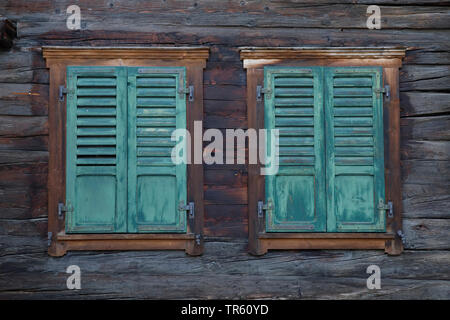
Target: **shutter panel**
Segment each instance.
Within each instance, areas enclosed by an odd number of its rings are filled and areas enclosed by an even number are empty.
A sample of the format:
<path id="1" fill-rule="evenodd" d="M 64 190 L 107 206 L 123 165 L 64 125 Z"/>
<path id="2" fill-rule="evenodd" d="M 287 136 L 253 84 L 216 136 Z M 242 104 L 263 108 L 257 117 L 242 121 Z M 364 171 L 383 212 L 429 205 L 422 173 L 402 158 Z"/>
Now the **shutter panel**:
<path id="1" fill-rule="evenodd" d="M 327 187 L 328 209 L 327 232 L 385 232 L 385 212 L 377 209 L 378 202 L 385 199 L 384 164 L 382 96 L 374 91 L 382 86 L 382 69 L 378 67 L 342 67 L 342 68 L 325 68 L 326 89 L 326 100 L 325 111 L 326 115 L 327 161 Z"/>
<path id="2" fill-rule="evenodd" d="M 322 69 L 318 67 L 310 67 L 306 68 L 294 67 L 287 68 L 279 67 L 265 67 L 265 87 L 272 91 L 265 95 L 265 129 L 279 129 L 279 169 L 277 174 L 265 176 L 266 202 L 273 208 L 266 211 L 266 232 L 321 232 L 326 231 L 325 173 L 325 165 L 324 158 L 325 152 L 323 140 L 324 128 L 322 91 L 323 83 Z M 266 148 L 270 149 L 270 139 L 268 139 Z"/>
<path id="3" fill-rule="evenodd" d="M 126 232 L 126 213 L 127 209 L 126 198 L 127 165 L 126 150 L 126 69 L 122 67 L 67 67 L 67 81 L 69 92 L 67 96 L 66 158 L 66 204 L 74 209 L 66 215 L 66 233 L 103 233 Z"/>
<path id="4" fill-rule="evenodd" d="M 176 142 L 171 140 L 172 132 L 176 129 L 186 129 L 186 95 L 177 91 L 185 89 L 185 67 L 146 67 L 144 68 L 128 68 L 128 75 L 129 89 L 128 93 L 129 103 L 128 130 L 129 150 L 128 159 L 129 163 L 128 188 L 128 232 L 186 232 L 186 212 L 179 209 L 179 204 L 186 204 L 187 192 L 186 164 L 175 165 L 171 159 L 171 151 Z"/>

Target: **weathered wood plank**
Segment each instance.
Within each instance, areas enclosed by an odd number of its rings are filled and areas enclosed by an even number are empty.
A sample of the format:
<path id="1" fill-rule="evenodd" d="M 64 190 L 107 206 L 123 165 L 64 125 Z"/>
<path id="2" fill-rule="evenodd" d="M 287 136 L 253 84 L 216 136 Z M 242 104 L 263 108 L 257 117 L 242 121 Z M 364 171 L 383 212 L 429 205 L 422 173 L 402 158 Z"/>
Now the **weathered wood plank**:
<path id="1" fill-rule="evenodd" d="M 33 219 L 22 220 L 10 219 L 0 219 L 0 235 L 6 235 L 29 236 L 37 236 L 46 237 L 48 229 L 47 226 L 47 218 L 37 218 Z"/>
<path id="2" fill-rule="evenodd" d="M 450 81 L 450 66 L 446 65 L 429 66 L 421 65 L 405 65 L 400 71 L 400 92 L 416 90 L 421 91 L 447 91 L 449 87 L 448 84 Z"/>
<path id="3" fill-rule="evenodd" d="M 233 239 L 240 238 L 246 239 L 248 235 L 248 209 L 247 205 L 232 205 L 226 204 L 224 205 L 209 205 L 205 206 L 205 227 L 204 231 L 206 236 L 221 237 L 232 237 Z"/>
<path id="4" fill-rule="evenodd" d="M 404 117 L 422 115 L 431 115 L 435 114 L 437 115 L 450 112 L 450 93 L 425 92 L 412 91 L 410 92 L 400 92 L 401 110 L 401 116 Z"/>
<path id="5" fill-rule="evenodd" d="M 204 74 L 204 85 L 230 85 L 245 86 L 246 82 L 246 76 L 245 71 L 243 68 L 242 62 L 235 63 L 219 62 L 208 62 Z M 240 59 L 237 55 L 236 60 Z"/>
<path id="6" fill-rule="evenodd" d="M 235 2 L 227 2 L 199 1 L 184 3 L 178 1 L 144 4 L 140 1 L 133 1 L 129 3 L 115 2 L 112 6 L 104 3 L 93 4 L 89 2 L 89 10 L 83 11 L 83 20 L 85 28 L 94 29 L 117 28 L 118 24 L 123 25 L 128 21 L 133 21 L 137 24 L 141 24 L 145 21 L 152 21 L 152 25 L 167 26 L 237 27 L 246 28 L 254 27 L 263 28 L 267 27 L 288 28 L 326 28 L 332 26 L 336 28 L 350 28 L 367 29 L 366 23 L 367 17 L 367 4 L 338 4 L 334 3 L 325 5 L 310 4 L 299 5 L 255 1 Z M 379 5 L 382 12 L 382 27 L 388 29 L 425 29 L 429 28 L 442 29 L 448 28 L 449 14 L 447 7 L 431 6 L 387 6 Z M 68 0 L 65 5 L 45 10 L 33 8 L 27 14 L 20 17 L 24 20 L 22 27 L 19 31 L 21 36 L 42 33 L 49 29 L 54 30 L 66 20 L 67 16 L 64 10 L 55 10 L 62 7 L 66 8 L 71 4 Z M 15 17 L 14 13 L 20 13 L 22 8 L 19 3 L 17 7 L 13 6 L 8 7 L 11 17 Z M 30 28 L 31 22 L 36 26 L 36 31 Z M 40 11 L 38 15 L 31 15 L 33 11 Z M 105 18 L 104 13 L 107 8 L 109 14 Z M 130 30 L 139 30 L 134 27 L 129 25 Z M 46 21 L 47 26 L 42 25 L 41 21 Z M 53 18 L 49 19 L 50 13 Z"/>
<path id="7" fill-rule="evenodd" d="M 222 204 L 233 205 L 237 204 L 239 205 L 243 204 L 247 204 L 247 187 L 245 186 L 239 187 L 229 186 L 215 185 L 210 186 L 205 186 L 204 191 L 205 205 L 216 204 Z"/>
<path id="8" fill-rule="evenodd" d="M 43 22 L 41 27 L 35 22 L 28 25 L 24 23 L 22 31 L 31 32 L 30 34 L 23 34 L 21 39 L 17 40 L 17 45 L 23 47 L 38 47 L 44 44 L 51 45 L 109 46 L 113 39 L 115 45 L 148 45 L 148 43 L 157 43 L 161 45 L 172 45 L 176 43 L 180 45 L 199 44 L 245 46 L 383 46 L 399 46 L 419 48 L 426 48 L 430 51 L 446 51 L 450 46 L 448 42 L 448 32 L 441 30 L 397 30 L 385 29 L 377 30 L 339 29 L 331 28 L 325 29 L 303 28 L 261 28 L 183 27 L 183 33 L 178 26 L 160 26 L 148 23 L 147 18 L 144 22 L 136 24 L 134 20 L 129 24 L 133 30 L 129 30 L 123 23 L 103 22 L 98 26 L 99 30 L 88 29 L 78 32 L 65 30 L 65 20 L 54 28 Z M 104 28 L 116 28 L 120 25 L 121 30 L 109 30 Z"/>
<path id="9" fill-rule="evenodd" d="M 400 119 L 401 131 L 401 140 L 423 140 L 442 141 L 446 141 L 450 140 L 450 115 L 443 115 L 441 116 L 428 116 L 424 117 L 404 118 Z"/>
<path id="10" fill-rule="evenodd" d="M 412 140 L 405 140 L 401 142 L 401 159 L 404 160 L 450 160 L 450 141 L 436 141 L 418 140 L 420 141 Z"/>
<path id="11" fill-rule="evenodd" d="M 94 298 L 103 295 L 109 298 L 251 298 L 333 298 L 341 299 L 398 298 L 429 299 L 448 298 L 449 255 L 447 251 L 417 252 L 407 251 L 401 256 L 392 258 L 379 251 L 306 251 L 270 252 L 263 258 L 255 258 L 244 253 L 245 243 L 206 243 L 204 251 L 209 253 L 197 258 L 186 259 L 183 252 L 163 252 L 79 253 L 71 253 L 61 258 L 48 258 L 44 252 L 26 255 L 22 254 L 11 254 L 0 258 L 1 275 L 0 280 L 0 297 L 51 298 L 58 296 L 62 298 Z M 82 271 L 82 291 L 67 290 L 65 285 L 67 277 L 65 270 L 71 264 L 79 265 Z M 382 272 L 382 290 L 370 290 L 366 288 L 367 266 L 372 264 L 380 265 Z"/>
<path id="12" fill-rule="evenodd" d="M 410 249 L 431 249 L 435 250 L 440 249 L 448 250 L 450 247 L 450 233 L 448 232 L 450 229 L 450 219 L 403 219 L 403 228 L 406 238 L 405 248 Z"/>
<path id="13" fill-rule="evenodd" d="M 0 115 L 30 115 L 43 116 L 48 114 L 48 92 L 49 88 L 48 85 L 25 83 L 27 84 L 0 83 Z"/>
<path id="14" fill-rule="evenodd" d="M 402 187 L 403 198 L 402 203 L 402 210 L 403 208 L 402 216 L 406 218 L 443 218 L 450 219 L 450 196 L 448 191 L 450 188 L 450 182 L 440 184 L 436 183 L 424 184 L 403 184 Z"/>
<path id="15" fill-rule="evenodd" d="M 20 137 L 16 138 L 10 137 L 0 137 L 0 150 L 15 150 L 38 151 L 48 151 L 48 136 L 32 136 L 28 137 Z"/>
<path id="16" fill-rule="evenodd" d="M 0 197 L 0 219 L 24 219 L 42 217 L 47 216 L 47 175 L 48 167 L 46 162 L 7 166 L 0 166 Z"/>
<path id="17" fill-rule="evenodd" d="M 245 87 L 233 85 L 204 85 L 204 97 L 206 100 L 210 100 L 233 101 L 237 100 L 242 101 L 245 99 Z"/>
<path id="18" fill-rule="evenodd" d="M 449 184 L 450 168 L 450 161 L 414 160 L 404 160 L 401 162 L 402 176 L 402 180 L 403 184 Z"/>
<path id="19" fill-rule="evenodd" d="M 49 79 L 48 72 L 45 66 L 45 62 L 40 53 L 31 51 L 9 51 L 0 53 L 0 64 L 2 72 L 0 74 L 0 83 L 32 83 L 49 84 Z"/>
<path id="20" fill-rule="evenodd" d="M 3 123 L 0 127 L 0 136 L 11 137 L 22 137 L 29 136 L 48 135 L 48 117 L 40 117 L 34 116 L 30 117 L 26 116 L 0 116 L 0 123 Z"/>
<path id="21" fill-rule="evenodd" d="M 12 150 L 5 151 L 0 149 L 0 165 L 7 165 L 25 163 L 48 162 L 48 151 L 34 151 Z"/>

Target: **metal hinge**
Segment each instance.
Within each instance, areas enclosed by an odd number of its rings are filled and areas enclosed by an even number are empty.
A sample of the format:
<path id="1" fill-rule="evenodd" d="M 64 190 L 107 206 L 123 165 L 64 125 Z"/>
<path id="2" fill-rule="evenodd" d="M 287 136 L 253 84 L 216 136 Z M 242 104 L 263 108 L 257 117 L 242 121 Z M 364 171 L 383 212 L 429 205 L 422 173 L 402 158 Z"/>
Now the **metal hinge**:
<path id="1" fill-rule="evenodd" d="M 195 241 L 196 245 L 201 245 L 202 237 L 202 235 L 200 234 L 196 234 L 195 237 Z"/>
<path id="2" fill-rule="evenodd" d="M 68 94 L 73 93 L 73 90 L 70 90 L 65 87 L 66 86 L 60 85 L 59 88 L 59 101 L 62 102 L 64 101 L 64 95 Z"/>
<path id="3" fill-rule="evenodd" d="M 397 234 L 400 238 L 403 244 L 407 243 L 406 242 L 406 237 L 404 233 L 403 234 L 402 230 L 399 230 L 398 229 Z"/>
<path id="4" fill-rule="evenodd" d="M 272 210 L 273 208 L 272 202 L 270 201 L 269 200 L 268 204 L 264 204 L 263 201 L 258 201 L 258 209 L 257 214 L 258 212 L 258 218 L 263 218 L 263 211 Z"/>
<path id="5" fill-rule="evenodd" d="M 389 218 L 393 218 L 394 216 L 393 208 L 393 204 L 392 201 L 388 201 L 388 202 L 386 205 L 382 199 L 381 198 L 378 204 L 378 210 L 387 210 L 388 212 L 388 216 Z"/>
<path id="6" fill-rule="evenodd" d="M 178 91 L 180 95 L 184 94 L 188 94 L 188 100 L 192 102 L 193 100 L 194 102 L 194 87 L 195 86 L 191 85 L 186 88 L 180 88 L 179 91 Z"/>
<path id="7" fill-rule="evenodd" d="M 52 238 L 53 233 L 52 232 L 48 232 L 48 243 L 47 244 L 49 248 L 51 246 Z"/>
<path id="8" fill-rule="evenodd" d="M 375 91 L 378 97 L 381 94 L 385 94 L 387 99 L 391 98 L 390 97 L 390 87 L 389 85 L 385 85 L 384 88 L 379 88 L 375 89 Z"/>
<path id="9" fill-rule="evenodd" d="M 61 219 L 64 217 L 63 212 L 73 212 L 73 208 L 71 204 L 69 203 L 68 202 L 67 206 L 62 203 L 58 203 L 58 218 Z"/>
<path id="10" fill-rule="evenodd" d="M 189 218 L 192 219 L 195 217 L 195 207 L 194 202 L 190 202 L 186 205 L 185 206 L 183 202 L 180 202 L 179 206 L 179 210 L 182 211 L 187 211 L 189 215 Z"/>
<path id="11" fill-rule="evenodd" d="M 266 94 L 270 99 L 271 89 L 261 87 L 263 86 L 258 85 L 256 88 L 256 95 L 257 101 L 261 101 L 262 99 L 262 94 Z"/>

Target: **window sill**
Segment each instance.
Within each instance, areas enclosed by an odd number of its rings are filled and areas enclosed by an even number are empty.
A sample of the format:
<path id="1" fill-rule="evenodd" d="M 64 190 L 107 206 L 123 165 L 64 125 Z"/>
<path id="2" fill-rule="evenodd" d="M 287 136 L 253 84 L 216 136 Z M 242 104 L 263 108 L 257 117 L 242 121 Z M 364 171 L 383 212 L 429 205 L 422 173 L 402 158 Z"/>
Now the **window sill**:
<path id="1" fill-rule="evenodd" d="M 385 249 L 389 247 L 388 243 L 395 239 L 395 235 L 390 233 L 259 233 L 258 238 L 260 246 L 258 251 L 253 254 L 260 255 L 267 253 L 268 250 L 305 249 L 378 249 Z"/>
<path id="2" fill-rule="evenodd" d="M 49 253 L 53 256 L 62 256 L 68 251 L 97 250 L 184 250 L 191 255 L 196 255 L 193 249 L 196 244 L 196 237 L 194 233 L 180 234 L 66 234 L 64 231 L 57 234 L 53 249 Z"/>

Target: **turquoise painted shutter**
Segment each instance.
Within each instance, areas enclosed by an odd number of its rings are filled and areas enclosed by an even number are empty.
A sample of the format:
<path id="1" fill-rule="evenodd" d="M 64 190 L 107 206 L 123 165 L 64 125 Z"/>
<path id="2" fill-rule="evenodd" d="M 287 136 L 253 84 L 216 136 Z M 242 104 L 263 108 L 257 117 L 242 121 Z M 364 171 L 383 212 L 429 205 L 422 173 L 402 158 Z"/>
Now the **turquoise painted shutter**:
<path id="1" fill-rule="evenodd" d="M 323 104 L 322 92 L 323 82 L 322 67 L 264 67 L 265 87 L 271 91 L 265 94 L 265 129 L 279 129 L 279 169 L 277 174 L 265 176 L 266 201 L 269 206 L 266 216 L 266 232 L 326 232 L 325 172 L 325 164 Z M 266 146 L 270 151 L 270 138 Z"/>
<path id="2" fill-rule="evenodd" d="M 126 98 L 126 68 L 120 67 L 67 67 L 67 86 L 69 90 L 67 97 L 66 158 L 66 204 L 73 209 L 66 215 L 66 233 L 101 233 L 126 232 L 127 193 L 126 118 L 127 103 Z"/>
<path id="3" fill-rule="evenodd" d="M 171 158 L 171 151 L 176 142 L 171 140 L 172 132 L 176 129 L 186 129 L 186 97 L 183 92 L 185 87 L 185 67 L 141 67 L 128 69 L 128 97 L 129 105 L 128 128 L 128 144 L 129 148 L 128 159 L 128 232 L 186 232 L 186 212 L 179 210 L 179 204 L 186 204 L 187 192 L 186 164 L 175 165 Z"/>
<path id="4" fill-rule="evenodd" d="M 325 68 L 325 75 L 326 83 L 325 88 L 326 96 L 325 100 L 327 167 L 327 232 L 385 232 L 385 212 L 377 209 L 378 202 L 385 199 L 383 128 L 382 95 L 375 92 L 382 86 L 382 67 L 343 67 L 339 68 Z"/>

